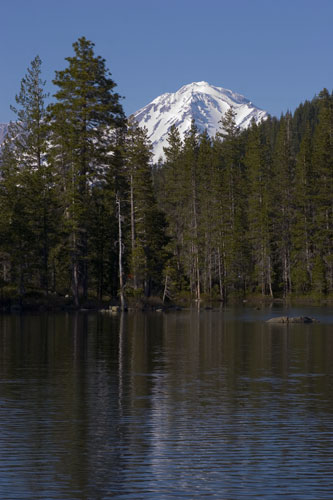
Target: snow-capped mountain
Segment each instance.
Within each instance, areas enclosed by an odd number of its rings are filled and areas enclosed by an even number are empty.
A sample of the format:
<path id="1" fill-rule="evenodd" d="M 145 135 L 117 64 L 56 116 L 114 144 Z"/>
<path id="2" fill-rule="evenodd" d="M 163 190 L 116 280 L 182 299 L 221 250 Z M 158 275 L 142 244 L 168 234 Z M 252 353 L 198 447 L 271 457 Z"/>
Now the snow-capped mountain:
<path id="1" fill-rule="evenodd" d="M 159 158 L 163 156 L 163 147 L 167 145 L 167 137 L 170 126 L 175 125 L 178 129 L 183 139 L 190 127 L 193 118 L 200 132 L 206 130 L 212 138 L 220 128 L 219 122 L 223 116 L 232 106 L 236 114 L 236 125 L 243 129 L 249 126 L 252 119 L 258 122 L 266 118 L 267 113 L 253 105 L 251 101 L 241 95 L 220 87 L 213 86 L 204 81 L 187 84 L 174 93 L 166 93 L 156 98 L 150 103 L 133 114 L 135 119 L 141 127 L 146 127 L 148 131 L 148 136 L 153 145 L 154 161 L 157 162 Z"/>

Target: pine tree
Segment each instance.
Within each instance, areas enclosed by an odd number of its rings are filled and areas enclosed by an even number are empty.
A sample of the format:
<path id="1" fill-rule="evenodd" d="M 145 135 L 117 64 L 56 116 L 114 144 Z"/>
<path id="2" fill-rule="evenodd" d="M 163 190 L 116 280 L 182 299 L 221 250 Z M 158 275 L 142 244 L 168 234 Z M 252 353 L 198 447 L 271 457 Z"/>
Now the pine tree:
<path id="1" fill-rule="evenodd" d="M 159 205 L 165 214 L 167 223 L 167 233 L 169 238 L 168 249 L 170 256 L 165 269 L 165 280 L 169 281 L 170 294 L 174 297 L 182 290 L 187 288 L 186 283 L 187 279 L 184 267 L 184 244 L 185 226 L 184 199 L 187 188 L 186 180 L 184 179 L 183 158 L 183 144 L 178 130 L 173 124 L 169 131 L 167 139 L 168 145 L 164 147 L 165 161 L 160 171 L 160 180 L 157 187 Z"/>
<path id="2" fill-rule="evenodd" d="M 291 275 L 295 293 L 304 294 L 311 290 L 312 273 L 311 269 L 312 265 L 313 243 L 313 187 L 314 179 L 312 161 L 312 153 L 311 132 L 310 123 L 308 123 L 300 145 L 300 149 L 296 159 L 295 175 L 294 204 L 294 214 L 291 229 L 291 238 L 292 250 L 291 254 L 292 268 Z"/>
<path id="3" fill-rule="evenodd" d="M 227 295 L 227 257 L 226 246 L 228 230 L 227 221 L 227 212 L 225 209 L 225 186 L 224 179 L 223 156 L 223 145 L 220 134 L 217 134 L 212 142 L 212 212 L 211 225 L 213 244 L 215 251 L 215 266 L 217 275 L 219 295 L 221 300 L 225 302 Z"/>
<path id="4" fill-rule="evenodd" d="M 249 241 L 251 246 L 254 269 L 253 274 L 255 286 L 258 287 L 262 295 L 273 295 L 272 284 L 272 259 L 270 242 L 271 238 L 270 215 L 270 193 L 269 186 L 271 174 L 271 165 L 269 147 L 266 143 L 262 128 L 253 121 L 247 140 L 247 149 L 245 158 L 245 162 L 248 170 L 248 211 L 249 233 Z"/>
<path id="5" fill-rule="evenodd" d="M 182 184 L 183 188 L 183 208 L 182 212 L 184 219 L 184 246 L 185 252 L 184 264 L 187 275 L 190 281 L 190 290 L 196 301 L 200 301 L 201 297 L 201 271 L 199 257 L 199 208 L 198 189 L 199 185 L 198 170 L 198 163 L 197 165 L 199 145 L 198 130 L 193 119 L 192 119 L 191 127 L 184 141 L 183 156 Z"/>
<path id="6" fill-rule="evenodd" d="M 0 199 L 0 209 L 1 213 L 0 224 L 0 231 L 1 251 L 3 263 L 3 279 L 6 284 L 10 283 L 16 286 L 21 301 L 25 292 L 29 264 L 32 260 L 32 255 L 30 242 L 34 240 L 31 232 L 30 223 L 26 209 L 25 196 L 25 191 L 20 182 L 20 173 L 15 156 L 7 143 L 2 147 L 0 165 L 1 170 Z"/>
<path id="7" fill-rule="evenodd" d="M 124 117 L 119 95 L 114 90 L 115 84 L 106 68 L 104 59 L 94 54 L 94 44 L 83 37 L 73 44 L 75 56 L 66 58 L 68 66 L 64 71 L 57 71 L 53 83 L 60 89 L 54 94 L 57 102 L 49 107 L 50 118 L 52 126 L 52 160 L 53 164 L 62 177 L 62 202 L 64 221 L 68 238 L 66 251 L 71 263 L 71 286 L 75 304 L 78 305 L 81 297 L 86 299 L 88 288 L 88 261 L 89 251 L 88 244 L 90 228 L 90 214 L 92 202 L 92 186 L 103 181 L 103 177 L 110 164 L 114 148 L 114 135 L 111 130 L 124 125 Z"/>
<path id="8" fill-rule="evenodd" d="M 222 241 L 224 258 L 223 260 L 225 289 L 238 293 L 244 291 L 248 274 L 246 253 L 247 249 L 246 240 L 246 210 L 245 202 L 246 198 L 244 194 L 245 184 L 244 167 L 242 161 L 242 157 L 240 137 L 240 133 L 235 121 L 235 112 L 231 107 L 220 121 L 221 128 L 217 135 L 217 139 L 222 138 L 223 140 L 220 145 L 221 179 L 221 194 L 222 214 L 221 226 L 223 229 Z"/>
<path id="9" fill-rule="evenodd" d="M 282 282 L 278 285 L 282 288 L 284 298 L 292 292 L 291 269 L 291 227 L 294 215 L 293 206 L 294 178 L 294 166 L 295 168 L 294 153 L 292 147 L 292 118 L 290 113 L 287 113 L 285 117 L 281 117 L 279 130 L 274 151 L 274 160 L 273 164 L 274 170 L 274 176 L 273 180 L 274 184 L 274 233 L 275 257 L 278 267 L 281 271 Z"/>
<path id="10" fill-rule="evenodd" d="M 11 107 L 17 116 L 17 121 L 10 124 L 6 143 L 2 150 L 2 209 L 7 212 L 7 236 L 6 241 L 11 249 L 12 259 L 12 271 L 17 273 L 21 295 L 23 294 L 26 282 L 36 287 L 42 287 L 47 293 L 50 285 L 50 253 L 57 240 L 57 205 L 55 187 L 56 180 L 55 175 L 47 161 L 47 146 L 48 132 L 44 102 L 47 95 L 44 91 L 45 82 L 41 78 L 41 59 L 36 56 L 21 83 L 20 93 L 16 97 L 16 107 Z"/>
<path id="11" fill-rule="evenodd" d="M 324 269 L 324 281 L 320 288 L 325 291 L 329 292 L 333 292 L 333 181 L 333 98 L 325 88 L 319 95 L 319 101 L 320 109 L 318 119 L 319 121 L 314 133 L 313 144 L 313 155 L 312 159 L 315 172 L 314 185 L 314 202 L 315 206 L 314 215 L 314 239 L 315 243 L 314 260 L 315 267 Z M 321 258 L 322 264 L 318 265 Z"/>
<path id="12" fill-rule="evenodd" d="M 120 290 L 119 261 L 119 205 L 120 205 L 122 240 L 122 267 L 124 275 L 128 267 L 128 258 L 129 250 L 126 244 L 128 225 L 122 223 L 128 218 L 128 210 L 127 199 L 128 185 L 125 172 L 124 145 L 125 141 L 125 129 L 119 128 L 114 131 L 112 156 L 111 154 L 108 165 L 100 176 L 99 181 L 94 183 L 91 187 L 91 201 L 89 219 L 89 236 L 88 240 L 90 269 L 89 276 L 90 289 L 96 289 L 97 298 L 101 301 L 104 294 L 111 296 L 116 296 Z"/>
<path id="13" fill-rule="evenodd" d="M 198 239 L 199 265 L 201 269 L 201 286 L 206 296 L 211 297 L 216 270 L 213 232 L 214 201 L 213 197 L 214 185 L 214 171 L 213 154 L 211 140 L 206 130 L 199 137 L 199 145 L 197 163 L 197 180 L 198 214 Z"/>
<path id="14" fill-rule="evenodd" d="M 140 128 L 132 118 L 128 123 L 125 146 L 125 167 L 129 189 L 128 204 L 130 208 L 130 234 L 131 262 L 130 266 L 133 287 L 136 292 L 141 289 L 148 297 L 154 288 L 161 286 L 163 267 L 166 256 L 164 248 L 166 244 L 165 231 L 165 221 L 163 215 L 158 209 L 153 189 L 152 172 L 150 163 L 152 155 L 151 150 L 151 145 L 148 140 L 146 129 Z"/>

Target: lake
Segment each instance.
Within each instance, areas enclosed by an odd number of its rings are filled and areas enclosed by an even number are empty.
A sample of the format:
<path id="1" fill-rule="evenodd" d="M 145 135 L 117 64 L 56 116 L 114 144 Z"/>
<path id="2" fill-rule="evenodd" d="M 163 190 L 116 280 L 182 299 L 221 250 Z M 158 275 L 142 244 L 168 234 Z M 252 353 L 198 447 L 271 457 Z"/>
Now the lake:
<path id="1" fill-rule="evenodd" d="M 240 499 L 333 499 L 333 308 L 310 307 L 287 310 L 282 306 L 258 309 L 245 306 L 218 310 L 112 314 L 106 313 L 13 314 L 0 316 L 0 499 L 20 500 L 193 499 L 235 500 Z M 274 315 L 314 315 L 321 323 L 281 325 L 266 324 L 265 320 Z"/>

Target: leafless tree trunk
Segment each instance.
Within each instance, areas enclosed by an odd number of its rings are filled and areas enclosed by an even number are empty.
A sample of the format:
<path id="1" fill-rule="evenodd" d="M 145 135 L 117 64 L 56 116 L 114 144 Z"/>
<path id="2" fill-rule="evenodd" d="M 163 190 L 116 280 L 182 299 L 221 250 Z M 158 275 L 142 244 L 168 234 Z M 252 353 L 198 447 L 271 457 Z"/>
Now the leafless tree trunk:
<path id="1" fill-rule="evenodd" d="M 120 296 L 121 311 L 124 311 L 125 307 L 124 290 L 123 276 L 122 259 L 122 252 L 123 254 L 122 247 L 123 243 L 122 242 L 122 229 L 121 206 L 121 202 L 119 197 L 117 193 L 116 202 L 118 214 L 118 236 L 119 258 L 119 284 L 120 288 L 119 292 Z"/>

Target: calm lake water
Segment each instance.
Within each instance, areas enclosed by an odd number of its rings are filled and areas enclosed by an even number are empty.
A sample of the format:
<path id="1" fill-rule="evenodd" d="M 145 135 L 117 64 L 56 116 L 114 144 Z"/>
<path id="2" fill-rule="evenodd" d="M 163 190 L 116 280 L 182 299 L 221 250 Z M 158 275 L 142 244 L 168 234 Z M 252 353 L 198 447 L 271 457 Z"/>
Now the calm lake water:
<path id="1" fill-rule="evenodd" d="M 226 500 L 249 499 L 333 499 L 333 308 L 310 308 L 287 311 L 281 308 L 257 310 L 243 307 L 199 312 L 105 314 L 91 313 L 40 315 L 0 315 L 0 499 L 24 500 L 181 499 L 213 499 Z M 264 322 L 269 316 L 310 314 L 320 320 L 319 324 L 269 325 Z"/>

